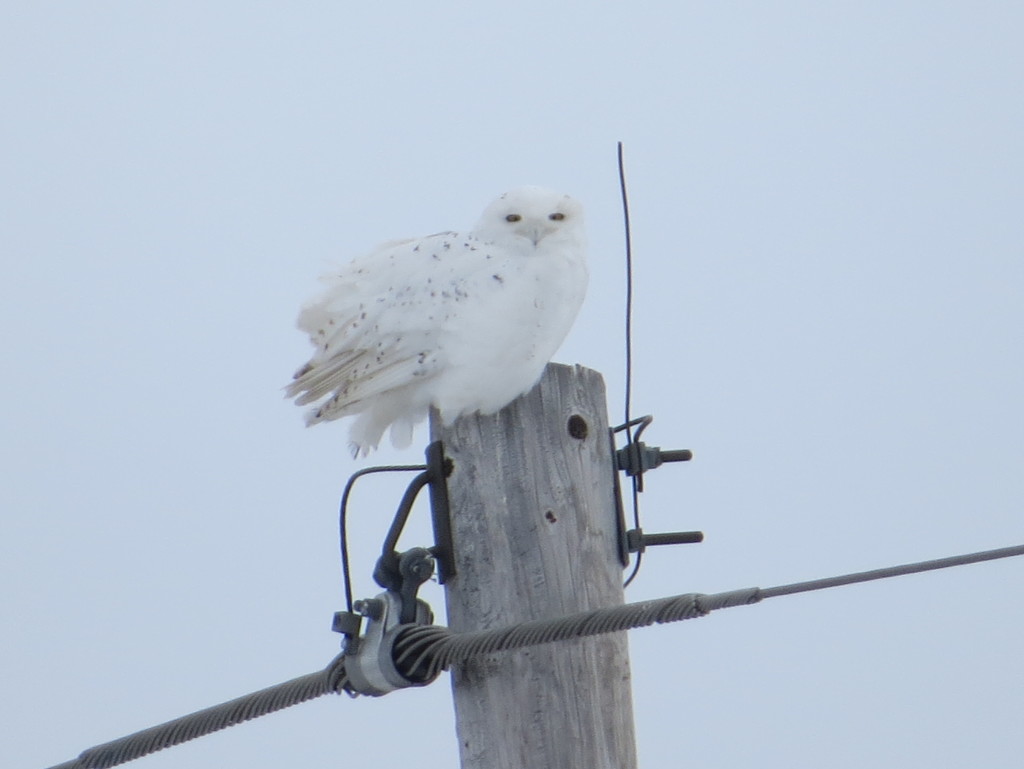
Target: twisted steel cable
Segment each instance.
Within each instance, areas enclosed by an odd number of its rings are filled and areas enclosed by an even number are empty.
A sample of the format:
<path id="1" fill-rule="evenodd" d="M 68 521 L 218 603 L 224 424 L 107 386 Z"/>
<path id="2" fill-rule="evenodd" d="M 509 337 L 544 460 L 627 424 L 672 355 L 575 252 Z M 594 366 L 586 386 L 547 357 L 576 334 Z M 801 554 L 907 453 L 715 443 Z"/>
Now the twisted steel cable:
<path id="1" fill-rule="evenodd" d="M 712 594 L 687 594 L 594 610 L 562 618 L 532 621 L 493 630 L 454 634 L 442 627 L 410 627 L 399 634 L 393 650 L 396 667 L 405 674 L 407 670 L 430 679 L 453 665 L 479 655 L 534 645 L 632 629 L 705 616 L 713 610 L 756 603 L 765 599 L 998 559 L 1024 555 L 1024 545 L 1020 545 L 826 578 L 763 589 L 757 587 Z"/>
<path id="2" fill-rule="evenodd" d="M 446 628 L 434 626 L 410 626 L 397 637 L 394 648 L 395 666 L 404 673 L 414 671 L 431 678 L 454 665 L 476 656 L 541 644 L 622 631 L 705 616 L 713 610 L 759 602 L 763 598 L 758 587 L 708 595 L 693 593 L 599 609 L 556 619 L 531 621 L 493 630 L 454 634 Z"/>
<path id="3" fill-rule="evenodd" d="M 396 667 L 410 681 L 426 683 L 452 666 L 479 655 L 701 617 L 717 609 L 754 604 L 765 599 L 1016 556 L 1024 555 L 1024 545 L 997 549 L 761 589 L 756 587 L 713 594 L 691 593 L 594 610 L 555 619 L 531 621 L 493 630 L 454 634 L 445 627 L 408 625 L 397 635 L 392 651 Z M 326 694 L 350 690 L 342 654 L 323 669 L 83 751 L 78 758 L 50 769 L 107 769 L 166 748 Z"/>
<path id="4" fill-rule="evenodd" d="M 196 712 L 86 750 L 75 759 L 55 766 L 50 769 L 107 769 L 161 750 L 318 697 L 328 693 L 340 693 L 347 685 L 347 678 L 344 672 L 343 656 L 339 655 L 326 668 Z"/>

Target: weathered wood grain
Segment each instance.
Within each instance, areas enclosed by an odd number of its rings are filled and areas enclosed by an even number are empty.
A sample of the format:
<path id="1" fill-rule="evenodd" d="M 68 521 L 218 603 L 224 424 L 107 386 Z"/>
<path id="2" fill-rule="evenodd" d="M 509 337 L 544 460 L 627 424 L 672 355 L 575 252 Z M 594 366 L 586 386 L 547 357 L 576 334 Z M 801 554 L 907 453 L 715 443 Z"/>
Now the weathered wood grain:
<path id="1" fill-rule="evenodd" d="M 550 618 L 623 602 L 622 573 L 618 556 L 612 466 L 603 381 L 599 373 L 585 368 L 551 364 L 537 387 L 495 415 L 467 417 L 446 428 L 432 416 L 432 438 L 441 440 L 455 467 L 450 482 L 456 574 L 446 585 L 449 626 L 456 631 L 486 629 L 531 619 Z M 452 677 L 462 769 L 634 769 L 636 765 L 628 652 L 625 633 L 493 654 L 455 669 Z"/>

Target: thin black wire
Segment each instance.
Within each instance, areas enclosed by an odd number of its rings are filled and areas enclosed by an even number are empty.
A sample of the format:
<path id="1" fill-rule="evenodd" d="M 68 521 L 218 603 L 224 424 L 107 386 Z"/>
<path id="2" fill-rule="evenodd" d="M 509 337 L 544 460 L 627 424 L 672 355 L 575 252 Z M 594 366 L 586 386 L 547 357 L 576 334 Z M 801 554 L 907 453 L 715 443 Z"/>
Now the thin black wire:
<path id="1" fill-rule="evenodd" d="M 620 140 L 617 144 L 617 160 L 625 235 L 626 282 L 625 333 L 625 370 L 624 421 L 626 425 L 626 436 L 627 446 L 633 442 L 632 426 L 628 426 L 631 420 L 632 373 L 632 319 L 633 297 L 633 265 L 629 208 L 624 166 L 623 144 Z M 634 528 L 640 530 L 639 495 L 640 485 L 639 474 L 631 477 L 632 485 L 632 493 Z M 631 573 L 624 583 L 624 587 L 628 587 L 638 574 L 642 559 L 643 551 L 638 549 Z"/>
<path id="2" fill-rule="evenodd" d="M 628 424 L 631 420 L 632 362 L 632 312 L 633 298 L 632 253 L 630 219 L 627 190 L 624 167 L 623 144 L 620 140 L 617 145 L 617 158 L 625 235 L 626 285 L 625 330 L 625 375 L 624 422 Z M 632 428 L 626 427 L 627 443 L 632 442 Z"/>
<path id="3" fill-rule="evenodd" d="M 353 612 L 353 597 L 347 535 L 347 513 L 349 496 L 356 481 L 366 475 L 385 472 L 420 472 L 426 470 L 426 465 L 394 465 L 390 466 L 378 466 L 361 469 L 352 474 L 347 482 L 342 495 L 339 508 L 339 530 L 341 559 L 347 612 Z"/>

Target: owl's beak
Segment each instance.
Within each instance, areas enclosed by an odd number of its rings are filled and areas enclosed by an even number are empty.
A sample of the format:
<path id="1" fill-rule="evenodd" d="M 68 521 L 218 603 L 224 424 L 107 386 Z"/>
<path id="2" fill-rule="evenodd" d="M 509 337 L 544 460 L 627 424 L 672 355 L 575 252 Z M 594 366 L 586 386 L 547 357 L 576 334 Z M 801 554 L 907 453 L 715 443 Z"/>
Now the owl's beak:
<path id="1" fill-rule="evenodd" d="M 539 241 L 545 237 L 553 231 L 553 228 L 540 226 L 539 227 L 535 227 L 529 230 L 526 236 L 530 239 L 534 246 L 538 245 Z"/>

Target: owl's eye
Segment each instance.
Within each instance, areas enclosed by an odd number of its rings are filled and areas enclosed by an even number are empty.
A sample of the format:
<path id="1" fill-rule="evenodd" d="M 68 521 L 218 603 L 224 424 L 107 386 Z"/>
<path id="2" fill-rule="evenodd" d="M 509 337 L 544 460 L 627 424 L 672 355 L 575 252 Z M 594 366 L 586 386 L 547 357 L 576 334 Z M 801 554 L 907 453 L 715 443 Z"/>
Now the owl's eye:
<path id="1" fill-rule="evenodd" d="M 555 212 L 550 214 L 548 218 L 553 221 L 561 221 L 566 218 L 564 213 L 559 212 Z"/>
<path id="2" fill-rule="evenodd" d="M 522 217 L 518 214 L 509 214 L 505 217 L 506 221 L 512 223 L 520 221 Z"/>

